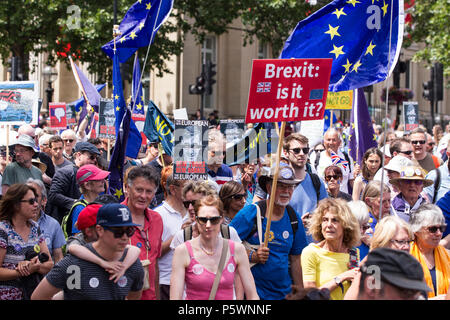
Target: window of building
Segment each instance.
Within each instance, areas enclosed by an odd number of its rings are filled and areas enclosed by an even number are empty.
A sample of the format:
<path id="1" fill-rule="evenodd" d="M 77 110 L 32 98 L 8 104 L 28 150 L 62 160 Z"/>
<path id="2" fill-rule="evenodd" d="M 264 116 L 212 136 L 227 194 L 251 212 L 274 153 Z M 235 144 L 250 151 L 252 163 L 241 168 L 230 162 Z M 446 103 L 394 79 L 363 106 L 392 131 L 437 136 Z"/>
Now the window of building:
<path id="1" fill-rule="evenodd" d="M 258 59 L 265 59 L 269 58 L 269 47 L 267 43 L 262 43 L 264 42 L 260 41 L 258 43 Z"/>

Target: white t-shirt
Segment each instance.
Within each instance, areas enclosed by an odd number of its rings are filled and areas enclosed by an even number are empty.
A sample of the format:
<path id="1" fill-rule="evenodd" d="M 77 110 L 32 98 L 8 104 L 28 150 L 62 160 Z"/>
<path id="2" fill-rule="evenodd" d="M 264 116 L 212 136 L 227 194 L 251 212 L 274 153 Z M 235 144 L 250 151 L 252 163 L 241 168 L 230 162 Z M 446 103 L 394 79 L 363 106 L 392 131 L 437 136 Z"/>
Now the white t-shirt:
<path id="1" fill-rule="evenodd" d="M 353 159 L 349 156 L 350 162 L 346 169 L 340 168 L 343 172 L 343 178 L 342 182 L 340 186 L 340 191 L 348 193 L 348 180 L 354 179 L 353 173 L 354 171 L 353 163 Z M 318 175 L 325 181 L 324 176 L 324 171 L 328 166 L 332 165 L 331 157 L 327 155 L 326 151 L 321 151 L 319 162 L 317 168 L 315 168 Z M 310 162 L 312 167 L 315 167 L 316 154 L 317 153 L 313 152 L 310 157 Z M 344 155 L 340 149 L 338 152 L 339 158 L 346 160 Z"/>
<path id="2" fill-rule="evenodd" d="M 176 211 L 164 200 L 161 205 L 154 209 L 154 211 L 158 212 L 162 218 L 163 224 L 162 242 L 166 241 L 171 237 L 176 234 L 176 232 L 181 230 L 181 226 L 190 218 L 187 212 L 183 217 L 180 213 Z M 159 273 L 159 279 L 160 284 L 170 285 L 170 280 L 172 267 L 173 249 L 167 252 L 167 253 L 158 259 Z"/>

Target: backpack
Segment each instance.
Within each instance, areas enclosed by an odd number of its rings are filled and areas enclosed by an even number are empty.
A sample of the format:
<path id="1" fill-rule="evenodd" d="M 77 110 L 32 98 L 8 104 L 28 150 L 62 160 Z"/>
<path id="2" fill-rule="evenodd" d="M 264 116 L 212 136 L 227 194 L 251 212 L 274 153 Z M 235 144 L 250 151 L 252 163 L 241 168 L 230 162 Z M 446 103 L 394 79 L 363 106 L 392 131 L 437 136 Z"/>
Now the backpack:
<path id="1" fill-rule="evenodd" d="M 286 208 L 287 210 L 290 222 L 293 231 L 293 235 L 295 238 L 295 235 L 298 229 L 298 220 L 297 215 L 294 209 L 289 205 L 288 204 Z M 261 216 L 261 224 L 264 219 L 267 208 L 267 204 L 266 200 L 262 200 L 254 204 L 256 205 L 260 208 Z M 253 235 L 256 231 L 257 233 L 257 224 L 256 219 L 255 217 L 255 222 L 249 235 Z"/>
<path id="2" fill-rule="evenodd" d="M 434 190 L 432 202 L 434 204 L 436 203 L 438 191 L 440 187 L 441 178 L 441 174 L 439 168 L 437 168 L 436 171 L 436 178 L 434 184 Z"/>
<path id="3" fill-rule="evenodd" d="M 189 225 L 183 229 L 184 241 L 185 242 L 192 239 L 192 225 Z M 221 224 L 221 234 L 224 239 L 230 239 L 230 232 L 229 225 Z"/>
<path id="4" fill-rule="evenodd" d="M 84 199 L 80 199 L 75 202 L 67 215 L 64 216 L 62 220 L 61 226 L 66 240 L 73 234 L 72 225 L 72 221 L 73 211 L 75 207 L 79 205 L 83 205 L 85 208 L 88 204 L 88 202 Z"/>
<path id="5" fill-rule="evenodd" d="M 310 175 L 314 188 L 316 192 L 317 202 L 319 202 L 320 198 L 320 192 L 321 184 L 320 177 L 316 174 L 312 172 L 311 166 L 308 162 L 306 165 L 306 172 Z"/>

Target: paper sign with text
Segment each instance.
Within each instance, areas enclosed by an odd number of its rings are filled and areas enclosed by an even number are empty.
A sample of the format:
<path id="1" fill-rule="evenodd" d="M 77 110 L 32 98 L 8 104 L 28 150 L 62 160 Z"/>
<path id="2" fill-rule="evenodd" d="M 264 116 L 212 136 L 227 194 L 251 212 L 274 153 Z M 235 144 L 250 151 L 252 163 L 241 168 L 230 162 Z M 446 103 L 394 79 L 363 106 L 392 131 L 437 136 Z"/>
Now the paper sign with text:
<path id="1" fill-rule="evenodd" d="M 66 110 L 66 104 L 64 103 L 49 103 L 50 121 L 50 127 L 53 129 L 66 129 L 67 127 Z"/>
<path id="2" fill-rule="evenodd" d="M 332 59 L 260 59 L 253 61 L 252 73 L 246 118 L 245 123 L 248 123 L 312 120 L 322 119 L 324 115 L 332 63 Z"/>
<path id="3" fill-rule="evenodd" d="M 350 90 L 348 91 L 332 92 L 328 92 L 326 105 L 326 109 L 339 110 L 350 110 L 352 109 L 353 101 L 353 92 L 354 91 Z"/>

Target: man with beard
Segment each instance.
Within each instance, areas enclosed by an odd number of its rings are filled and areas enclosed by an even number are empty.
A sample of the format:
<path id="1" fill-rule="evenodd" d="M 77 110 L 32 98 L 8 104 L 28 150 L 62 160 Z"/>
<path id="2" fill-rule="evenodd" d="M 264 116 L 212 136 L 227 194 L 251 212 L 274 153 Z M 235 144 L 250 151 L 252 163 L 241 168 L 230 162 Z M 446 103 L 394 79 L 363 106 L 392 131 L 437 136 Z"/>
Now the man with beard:
<path id="1" fill-rule="evenodd" d="M 324 183 L 316 174 L 306 172 L 306 164 L 308 160 L 309 149 L 308 144 L 308 138 L 299 133 L 294 133 L 285 138 L 283 146 L 284 152 L 295 174 L 295 178 L 301 181 L 294 190 L 290 204 L 300 216 L 311 212 L 316 208 L 319 201 L 328 197 Z"/>
<path id="2" fill-rule="evenodd" d="M 300 182 L 295 176 L 294 170 L 287 165 L 279 166 L 279 177 L 275 194 L 271 194 L 273 179 L 275 171 L 275 166 L 271 168 L 270 173 L 260 176 L 259 181 L 261 188 L 270 196 L 274 196 L 274 205 L 272 215 L 272 219 L 267 247 L 260 245 L 263 239 L 259 239 L 258 231 L 257 212 L 261 211 L 261 235 L 264 235 L 268 220 L 266 211 L 269 201 L 264 199 L 256 204 L 246 206 L 236 214 L 230 225 L 235 228 L 247 249 L 250 263 L 255 264 L 251 269 L 260 299 L 268 300 L 283 300 L 291 291 L 291 284 L 303 287 L 300 257 L 303 248 L 307 246 L 306 235 L 298 213 L 289 205 L 294 189 Z"/>

